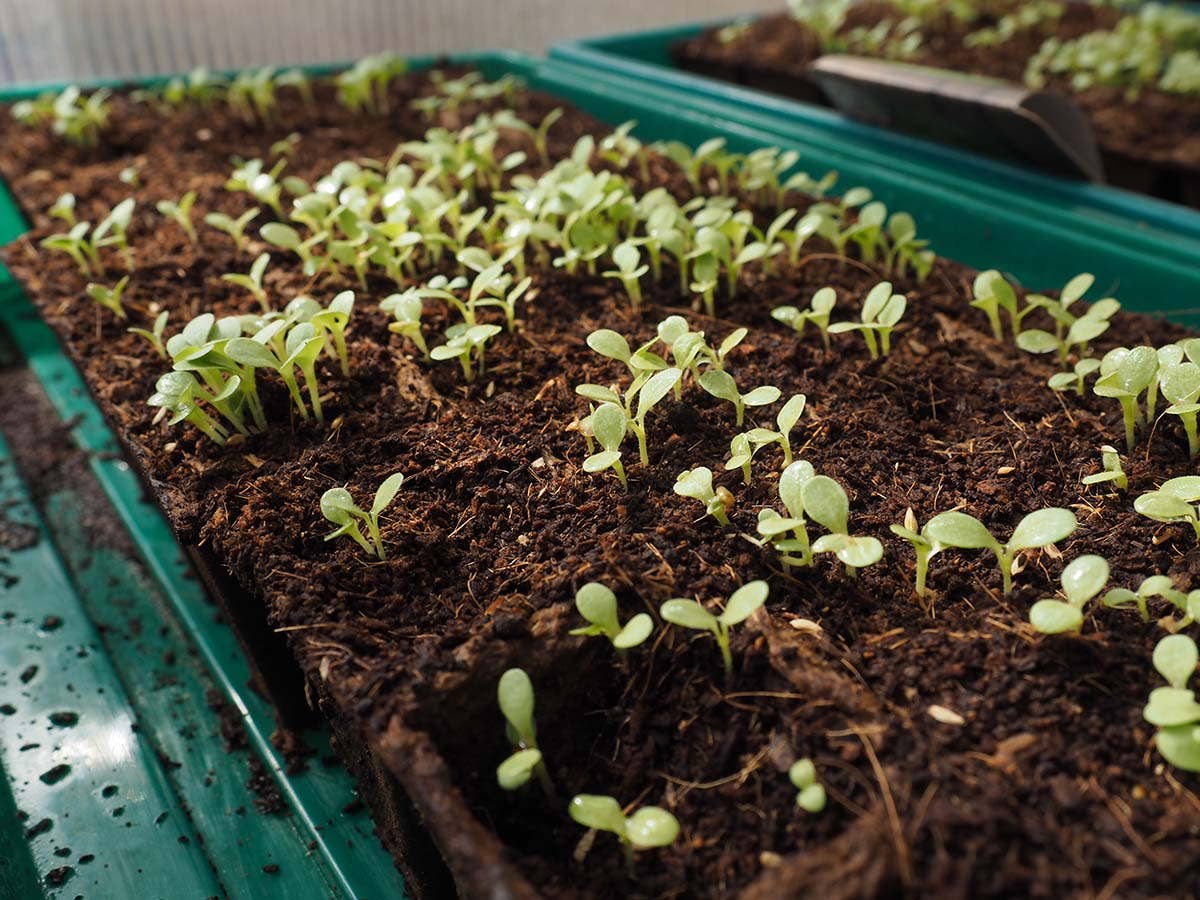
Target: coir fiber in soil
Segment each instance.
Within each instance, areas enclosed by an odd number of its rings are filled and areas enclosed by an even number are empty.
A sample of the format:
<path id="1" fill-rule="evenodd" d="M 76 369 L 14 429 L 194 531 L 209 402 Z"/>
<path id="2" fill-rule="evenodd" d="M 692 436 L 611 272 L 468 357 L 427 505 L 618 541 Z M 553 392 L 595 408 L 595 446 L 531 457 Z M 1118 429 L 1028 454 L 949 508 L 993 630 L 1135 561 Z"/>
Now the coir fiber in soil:
<path id="1" fill-rule="evenodd" d="M 966 306 L 972 272 L 940 260 L 927 282 L 898 281 L 910 302 L 889 357 L 872 362 L 857 337 L 835 337 L 832 352 L 772 321 L 768 311 L 834 284 L 846 318 L 880 273 L 818 252 L 768 278 L 752 267 L 717 320 L 681 310 L 716 341 L 743 324 L 751 333 L 727 363 L 743 389 L 765 383 L 808 395 L 808 410 L 792 437 L 798 453 L 850 492 L 852 529 L 884 540 L 886 558 L 851 581 L 831 560 L 785 575 L 772 554 L 747 543 L 758 509 L 776 501 L 779 452 L 759 453 L 750 488 L 733 472 L 718 477 L 737 498 L 725 530 L 671 491 L 678 472 L 699 463 L 720 471 L 734 428 L 729 407 L 692 387 L 650 416 L 651 466 L 631 466 L 628 492 L 613 477 L 583 474 L 584 441 L 568 427 L 586 408 L 574 385 L 618 380 L 623 373 L 585 347 L 587 333 L 605 326 L 640 341 L 681 304 L 670 272 L 635 315 L 616 280 L 538 271 L 520 330 L 496 338 L 485 379 L 467 387 L 455 363 L 424 365 L 376 306 L 395 287 L 374 277 L 359 297 L 349 333 L 351 377 L 321 369 L 328 428 L 290 420 L 282 386 L 265 390 L 272 433 L 219 449 L 190 429 L 155 424 L 146 400 L 164 367 L 149 345 L 83 296 L 86 280 L 65 256 L 39 250 L 37 240 L 57 229 L 43 211 L 66 189 L 93 222 L 131 191 L 139 201 L 130 237 L 137 263 L 126 297 L 132 325 L 148 324 L 154 307 L 172 310 L 172 332 L 198 312 L 252 311 L 254 302 L 219 276 L 247 270 L 262 242 L 236 253 L 229 238 L 203 226 L 198 248 L 153 211 L 154 201 L 197 190 L 197 210 L 241 213 L 249 199 L 222 189 L 233 157 L 254 158 L 291 131 L 300 135 L 287 172 L 314 180 L 344 158 L 383 157 L 428 126 L 406 104 L 428 84 L 418 75 L 397 82 L 391 120 L 352 117 L 321 91 L 315 112 L 286 99 L 274 126 L 245 126 L 223 111 L 158 113 L 120 97 L 99 151 L 80 152 L 0 116 L 0 167 L 34 226 L 6 259 L 75 362 L 184 542 L 224 563 L 250 604 L 284 633 L 324 710 L 374 756 L 356 768 L 386 819 L 388 774 L 407 790 L 467 895 L 526 897 L 1151 897 L 1200 893 L 1198 779 L 1162 765 L 1140 712 L 1155 678 L 1148 660 L 1160 629 L 1125 611 L 1099 610 L 1079 637 L 1040 638 L 1026 624 L 1031 603 L 1054 592 L 1064 562 L 1088 551 L 1108 557 L 1116 586 L 1162 571 L 1184 586 L 1200 584 L 1200 556 L 1186 526 L 1159 526 L 1133 513 L 1130 497 L 1194 469 L 1177 426 L 1163 422 L 1127 461 L 1130 496 L 1079 484 L 1123 431 L 1115 403 L 1047 390 L 1051 364 L 992 340 L 982 315 Z M 617 591 L 623 619 L 674 596 L 716 600 L 755 577 L 770 580 L 771 600 L 732 637 L 736 671 L 727 685 L 714 642 L 667 626 L 621 661 L 602 640 L 571 637 L 574 590 L 595 579 Z M 911 507 L 922 520 L 959 504 L 1005 536 L 1024 513 L 1051 504 L 1073 508 L 1081 527 L 1054 552 L 1027 554 L 1013 594 L 1004 598 L 991 554 L 946 552 L 933 561 L 928 602 L 914 598 L 912 551 L 886 531 Z M 574 857 L 583 831 L 565 815 L 567 799 L 580 791 L 669 808 L 683 825 L 675 846 L 640 854 L 632 881 L 612 836 L 600 834 L 580 862 Z M 494 768 L 510 751 L 495 700 L 496 679 L 510 665 L 527 669 L 537 690 L 539 738 L 558 796 L 498 790 Z M 390 559 L 368 563 L 353 542 L 325 542 L 319 495 L 343 483 L 360 499 L 397 469 L 407 480 L 382 529 Z M 303 290 L 327 300 L 350 283 L 326 276 L 309 284 L 294 257 L 273 251 L 266 287 L 279 306 Z M 822 815 L 800 813 L 785 770 L 797 756 L 812 756 L 831 797 Z M 1123 313 L 1097 348 L 1176 339 L 1181 328 Z M 601 125 L 572 111 L 551 132 L 554 156 Z M 686 196 L 686 181 L 656 158 L 650 179 Z M 517 111 L 535 121 L 559 103 L 522 93 Z M 428 303 L 426 334 L 441 332 L 447 313 Z M 474 118 L 476 107 L 440 116 L 453 129 Z M 116 178 L 131 163 L 142 173 L 136 190 Z M 933 718 L 931 705 L 953 710 L 961 725 Z M 748 416 L 770 425 L 772 408 Z"/>
<path id="2" fill-rule="evenodd" d="M 1071 89 L 1068 76 L 1049 75 L 1048 87 L 1069 95 L 1089 117 L 1105 162 L 1108 179 L 1119 186 L 1193 206 L 1200 206 L 1200 99 L 1147 87 L 1135 98 L 1127 97 L 1122 89 L 1100 86 L 1078 92 Z M 823 53 L 818 35 L 788 14 L 781 12 L 754 20 L 744 32 L 725 43 L 718 36 L 720 28 L 710 28 L 674 47 L 672 53 L 681 66 L 704 74 L 816 103 L 825 103 L 819 88 L 808 78 L 808 67 Z M 996 12 L 967 25 L 947 13 L 922 27 L 923 44 L 909 62 L 1009 80 L 1022 83 L 1026 64 L 1048 36 L 1070 41 L 1090 32 L 1111 29 L 1120 14 L 1115 8 L 1070 1 L 1058 23 L 1019 27 L 1007 41 L 994 47 L 965 47 L 962 40 L 968 32 L 994 25 L 1003 11 L 1023 4 L 1007 1 L 995 4 Z M 905 18 L 887 0 L 869 0 L 852 7 L 842 31 Z"/>

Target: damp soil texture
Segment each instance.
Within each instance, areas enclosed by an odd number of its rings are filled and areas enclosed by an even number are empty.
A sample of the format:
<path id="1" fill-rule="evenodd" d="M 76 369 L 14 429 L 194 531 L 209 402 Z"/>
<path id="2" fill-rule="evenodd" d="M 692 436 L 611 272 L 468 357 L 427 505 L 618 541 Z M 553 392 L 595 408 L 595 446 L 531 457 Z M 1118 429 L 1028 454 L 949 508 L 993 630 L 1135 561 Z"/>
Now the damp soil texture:
<path id="1" fill-rule="evenodd" d="M 426 120 L 407 105 L 430 86 L 416 74 L 394 82 L 391 117 L 351 116 L 321 87 L 313 110 L 285 95 L 272 126 L 245 125 L 221 108 L 159 112 L 119 95 L 99 148 L 82 152 L 0 115 L 0 167 L 33 227 L 6 251 L 7 262 L 75 362 L 184 544 L 204 548 L 285 636 L 323 709 L 411 795 L 466 895 L 527 897 L 1156 897 L 1200 894 L 1200 803 L 1195 776 L 1163 766 L 1141 711 L 1155 678 L 1148 661 L 1161 629 L 1126 610 L 1099 610 L 1078 637 L 1041 638 L 1027 624 L 1031 604 L 1054 594 L 1064 562 L 1089 551 L 1108 557 L 1116 586 L 1165 572 L 1183 586 L 1200 584 L 1200 556 L 1188 527 L 1158 525 L 1133 513 L 1130 496 L 1194 469 L 1181 430 L 1163 421 L 1126 461 L 1131 495 L 1079 483 L 1099 467 L 1099 447 L 1124 435 L 1116 403 L 1046 389 L 1053 364 L 992 339 L 984 316 L 967 305 L 974 272 L 940 259 L 926 280 L 895 279 L 910 304 L 887 357 L 874 362 L 857 336 L 836 335 L 829 351 L 813 330 L 799 337 L 769 315 L 780 304 L 803 304 L 823 285 L 837 289 L 839 317 L 852 318 L 881 271 L 814 242 L 797 265 L 749 266 L 713 319 L 689 308 L 669 267 L 635 313 L 618 281 L 529 265 L 534 285 L 518 309 L 519 328 L 494 339 L 485 377 L 466 385 L 455 362 L 427 364 L 377 306 L 396 286 L 368 272 L 366 289 L 338 276 L 305 277 L 295 256 L 273 250 L 265 287 L 276 306 L 305 291 L 325 301 L 344 288 L 358 291 L 348 336 L 350 376 L 321 363 L 326 428 L 291 417 L 284 387 L 262 380 L 271 432 L 218 448 L 189 427 L 170 427 L 145 403 L 165 365 L 146 341 L 125 331 L 170 310 L 169 335 L 198 312 L 253 312 L 256 302 L 219 276 L 245 270 L 266 245 L 254 238 L 243 248 L 204 226 L 195 246 L 153 204 L 195 189 L 197 211 L 238 214 L 252 203 L 223 187 L 234 158 L 266 157 L 275 141 L 296 133 L 286 172 L 313 181 L 347 158 L 384 158 L 432 124 L 457 129 L 481 111 L 474 102 Z M 853 531 L 882 539 L 885 560 L 850 579 L 833 559 L 785 572 L 774 554 L 747 541 L 760 508 L 778 506 L 779 450 L 758 453 L 749 486 L 722 467 L 735 429 L 731 407 L 690 385 L 648 417 L 650 466 L 626 445 L 629 485 L 581 470 L 587 451 L 574 423 L 588 411 L 575 385 L 622 381 L 622 367 L 589 351 L 584 339 L 600 327 L 646 342 L 667 313 L 681 313 L 715 343 L 740 326 L 750 332 L 725 363 L 743 389 L 768 384 L 809 399 L 792 439 L 798 455 L 847 488 Z M 911 508 L 920 520 L 959 505 L 1005 535 L 1025 513 L 1051 504 L 1073 509 L 1080 528 L 1058 547 L 1023 555 L 1014 593 L 1004 597 L 991 554 L 947 551 L 934 558 L 926 600 L 914 597 L 912 549 L 887 531 Z M 604 640 L 573 637 L 575 589 L 596 580 L 616 591 L 623 620 L 679 596 L 714 604 L 753 578 L 770 582 L 768 604 L 732 634 L 734 673 L 727 681 L 712 638 L 657 624 L 651 640 L 618 659 Z M 38 240 L 58 228 L 44 212 L 64 190 L 75 193 L 79 217 L 95 221 L 127 194 L 136 197 L 126 323 L 86 299 L 86 279 L 64 254 L 40 250 Z M 494 768 L 511 751 L 495 701 L 496 679 L 510 665 L 527 669 L 536 688 L 538 734 L 556 794 L 499 791 Z M 576 792 L 668 808 L 683 827 L 673 847 L 640 853 L 631 874 L 612 835 L 586 836 L 565 812 Z M 351 540 L 329 541 L 317 501 L 327 488 L 346 485 L 361 504 L 395 470 L 407 477 L 381 528 L 388 561 L 369 560 Z M 680 471 L 707 464 L 735 499 L 726 529 L 671 490 Z M 1181 338 L 1177 326 L 1122 312 L 1094 349 Z M 798 757 L 812 757 L 830 798 L 823 814 L 800 812 L 786 770 Z M 669 161 L 653 154 L 624 173 L 640 192 L 662 185 L 684 199 L 692 189 Z M 578 136 L 607 129 L 570 108 L 550 132 L 551 158 L 566 156 Z M 510 104 L 532 122 L 562 102 L 523 91 Z M 424 328 L 432 344 L 449 321 L 444 305 L 427 301 Z M 776 407 L 748 410 L 748 424 L 772 425 Z M 131 164 L 140 174 L 135 187 L 117 178 Z M 503 150 L 532 145 L 508 131 Z M 378 814 L 382 792 L 364 792 Z"/>
<path id="2" fill-rule="evenodd" d="M 1099 86 L 1080 91 L 1073 89 L 1067 75 L 1048 75 L 1047 88 L 1069 95 L 1089 117 L 1104 159 L 1108 180 L 1117 185 L 1194 206 L 1200 206 L 1200 98 L 1148 88 L 1133 97 L 1120 88 Z M 679 65 L 705 74 L 813 102 L 825 103 L 819 88 L 808 77 L 809 66 L 825 52 L 820 35 L 785 12 L 758 18 L 730 39 L 714 26 L 675 46 L 671 52 Z M 1004 0 L 967 23 L 948 13 L 931 17 L 921 26 L 922 43 L 913 55 L 904 61 L 1023 83 L 1027 63 L 1050 36 L 1067 42 L 1092 32 L 1111 30 L 1122 13 L 1112 6 L 1081 2 L 1065 2 L 1063 16 L 1015 28 L 1006 41 L 995 46 L 970 46 L 963 41 L 969 33 L 996 25 L 1002 14 L 1028 5 Z M 902 21 L 906 14 L 886 0 L 868 0 L 852 7 L 839 34 Z"/>

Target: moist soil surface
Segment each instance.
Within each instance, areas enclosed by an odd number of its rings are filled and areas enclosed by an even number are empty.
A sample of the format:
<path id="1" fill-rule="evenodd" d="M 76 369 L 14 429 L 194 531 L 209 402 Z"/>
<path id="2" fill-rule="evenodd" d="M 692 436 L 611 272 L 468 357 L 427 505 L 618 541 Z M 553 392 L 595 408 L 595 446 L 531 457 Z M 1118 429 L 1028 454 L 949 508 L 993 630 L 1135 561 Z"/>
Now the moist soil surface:
<path id="1" fill-rule="evenodd" d="M 1072 90 L 1067 76 L 1048 75 L 1048 87 L 1069 95 L 1088 115 L 1105 159 L 1109 177 L 1117 184 L 1193 205 L 1200 205 L 1200 99 L 1146 88 L 1134 99 L 1120 89 L 1102 86 L 1080 91 Z M 683 67 L 811 100 L 820 100 L 820 92 L 808 79 L 808 66 L 823 54 L 819 36 L 787 13 L 779 13 L 754 20 L 743 33 L 726 42 L 719 39 L 720 28 L 711 28 L 672 49 L 675 57 Z M 1111 29 L 1121 14 L 1115 8 L 1071 2 L 1058 21 L 1017 29 L 1007 41 L 994 47 L 966 47 L 962 41 L 969 32 L 996 24 L 999 13 L 966 24 L 945 13 L 922 28 L 923 44 L 909 62 L 1023 83 L 1026 64 L 1049 36 L 1069 41 L 1091 32 Z M 842 32 L 858 27 L 872 27 L 885 20 L 899 21 L 905 17 L 888 2 L 869 0 L 851 9 Z M 997 4 L 998 9 L 1017 8 L 1021 3 Z"/>
<path id="2" fill-rule="evenodd" d="M 146 402 L 165 363 L 126 325 L 148 326 L 158 309 L 171 310 L 170 334 L 198 312 L 252 312 L 257 304 L 219 276 L 248 269 L 262 242 L 237 250 L 226 236 L 201 225 L 198 246 L 154 212 L 154 201 L 197 190 L 196 210 L 241 213 L 249 199 L 223 189 L 233 157 L 264 157 L 275 140 L 299 133 L 286 171 L 312 181 L 346 158 L 383 158 L 432 124 L 459 128 L 481 110 L 474 104 L 427 121 L 406 104 L 429 84 L 420 74 L 396 82 L 389 118 L 351 116 L 320 89 L 315 110 L 286 95 L 272 126 L 246 126 L 222 109 L 160 113 L 120 96 L 100 149 L 80 152 L 0 116 L 0 167 L 33 227 L 6 251 L 7 261 L 76 364 L 182 539 L 219 558 L 287 639 L 302 668 L 371 744 L 397 724 L 430 734 L 470 812 L 504 842 L 507 856 L 545 897 L 908 896 L 951 897 L 1188 896 L 1200 893 L 1200 781 L 1162 764 L 1140 711 L 1157 680 L 1148 661 L 1162 630 L 1127 611 L 1098 610 L 1080 636 L 1041 638 L 1026 624 L 1031 603 L 1054 594 L 1064 562 L 1086 552 L 1108 557 L 1114 586 L 1166 572 L 1182 587 L 1200 585 L 1200 555 L 1187 527 L 1158 525 L 1133 513 L 1130 497 L 1194 469 L 1181 430 L 1163 420 L 1125 461 L 1130 495 L 1080 484 L 1124 433 L 1116 403 L 1046 389 L 1053 363 L 992 339 L 983 315 L 967 306 L 973 272 L 940 259 L 927 280 L 895 279 L 910 301 L 889 356 L 874 362 L 856 336 L 798 335 L 771 319 L 770 310 L 832 284 L 847 319 L 882 273 L 814 248 L 798 265 L 750 269 L 713 319 L 683 307 L 670 270 L 635 313 L 617 281 L 538 270 L 517 331 L 496 338 L 483 379 L 466 386 L 456 363 L 426 364 L 377 307 L 394 286 L 370 275 L 348 330 L 351 377 L 320 369 L 328 428 L 294 419 L 281 384 L 262 384 L 271 432 L 218 448 L 191 429 L 158 424 Z M 620 381 L 621 367 L 588 351 L 584 338 L 599 327 L 648 341 L 658 320 L 677 311 L 716 342 L 740 325 L 751 331 L 726 364 L 743 389 L 766 383 L 809 398 L 793 437 L 796 453 L 847 488 L 853 532 L 881 538 L 886 558 L 851 580 L 831 559 L 785 573 L 773 554 L 746 541 L 761 507 L 778 505 L 779 450 L 758 453 L 750 486 L 721 468 L 735 430 L 731 409 L 691 385 L 649 417 L 650 466 L 627 447 L 629 486 L 581 470 L 585 444 L 571 426 L 587 410 L 574 385 Z M 726 680 L 713 640 L 667 627 L 620 660 L 602 640 L 570 637 L 575 589 L 598 580 L 617 591 L 623 620 L 675 596 L 717 601 L 756 577 L 771 582 L 768 605 L 733 633 L 734 675 Z M 1025 513 L 1050 504 L 1072 508 L 1081 526 L 1057 548 L 1025 555 L 1013 594 L 1004 597 L 991 554 L 947 551 L 933 561 L 928 599 L 914 597 L 912 550 L 887 532 L 911 507 L 921 521 L 959 504 L 1004 537 Z M 86 299 L 86 280 L 65 255 L 39 250 L 37 240 L 58 229 L 43 211 L 66 190 L 76 194 L 80 217 L 96 221 L 126 194 L 137 196 L 126 323 Z M 556 793 L 499 791 L 494 768 L 510 751 L 495 703 L 495 675 L 509 664 L 528 669 L 537 690 L 539 739 Z M 564 812 L 568 798 L 583 791 L 671 809 L 683 827 L 674 847 L 640 854 L 632 877 L 610 834 L 590 842 Z M 351 541 L 328 541 L 317 501 L 326 488 L 345 484 L 361 504 L 395 470 L 407 479 L 383 526 L 388 561 L 369 561 Z M 707 464 L 737 499 L 725 530 L 671 490 L 679 471 Z M 265 284 L 276 307 L 305 290 L 324 302 L 353 283 L 330 276 L 306 280 L 295 258 L 274 251 Z M 1094 348 L 1176 340 L 1182 328 L 1124 312 Z M 800 812 L 785 771 L 800 756 L 812 756 L 831 800 L 820 816 Z M 577 135 L 606 129 L 571 110 L 551 131 L 552 158 L 567 154 Z M 686 180 L 656 156 L 638 190 L 661 184 L 687 197 Z M 533 122 L 561 102 L 522 91 L 512 105 Z M 428 302 L 425 323 L 430 338 L 449 324 L 445 309 Z M 748 411 L 748 423 L 774 424 L 772 407 Z M 131 163 L 140 171 L 134 189 L 116 178 Z"/>

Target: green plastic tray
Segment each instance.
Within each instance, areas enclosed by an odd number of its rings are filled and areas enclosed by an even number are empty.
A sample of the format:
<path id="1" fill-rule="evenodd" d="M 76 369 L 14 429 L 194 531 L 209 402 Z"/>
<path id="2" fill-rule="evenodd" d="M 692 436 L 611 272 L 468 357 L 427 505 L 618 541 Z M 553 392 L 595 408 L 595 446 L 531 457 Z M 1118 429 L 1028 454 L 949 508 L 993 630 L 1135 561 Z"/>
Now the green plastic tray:
<path id="1" fill-rule="evenodd" d="M 59 837 L 67 832 L 66 813 L 88 838 L 120 849 L 128 865 L 106 869 L 96 890 L 84 891 L 81 873 L 62 887 L 62 897 L 82 893 L 101 896 L 404 897 L 401 881 L 362 814 L 342 813 L 352 790 L 345 772 L 315 764 L 302 775 L 288 775 L 269 739 L 275 720 L 266 702 L 246 687 L 250 672 L 230 630 L 217 622 L 161 515 L 142 500 L 141 485 L 115 452 L 116 440 L 54 337 L 6 272 L 0 272 L 0 319 L 78 446 L 87 452 L 92 472 L 132 538 L 141 558 L 80 551 L 79 498 L 65 485 L 41 509 L 60 551 L 44 541 L 16 556 L 35 574 L 0 596 L 0 610 L 21 607 L 7 627 L 0 623 L 0 668 L 11 673 L 29 665 L 73 665 L 62 647 L 89 648 L 90 667 L 73 682 L 105 687 L 104 693 L 74 697 L 71 708 L 100 729 L 91 739 L 51 746 L 35 766 L 13 743 L 15 730 L 0 725 L 0 762 L 28 819 L 52 818 L 56 829 L 23 840 L 5 831 L 11 799 L 0 790 L 0 896 L 40 896 L 27 882 L 54 867 Z M 1082 268 L 1091 270 L 1135 308 L 1195 317 L 1200 274 L 1167 255 L 1132 249 L 1100 224 L 1029 197 L 1021 208 L 985 203 L 946 184 L 935 167 L 905 166 L 863 155 L 852 140 L 837 136 L 810 139 L 733 119 L 723 109 L 682 104 L 677 95 L 648 86 L 631 92 L 628 83 L 557 62 L 538 62 L 510 52 L 458 56 L 453 61 L 477 64 L 489 78 L 511 72 L 612 124 L 635 118 L 643 140 L 674 138 L 694 144 L 720 134 L 738 151 L 776 144 L 800 150 L 811 169 L 837 168 L 846 182 L 868 184 L 887 204 L 913 211 L 938 252 L 973 264 L 998 266 L 1037 286 L 1057 285 Z M 209 720 L 202 693 L 212 682 L 241 714 L 252 748 L 268 766 L 293 814 L 283 820 L 243 818 L 231 826 L 229 800 L 203 783 L 207 766 L 228 780 L 218 743 L 178 741 L 175 704 L 183 704 L 196 721 Z M 133 596 L 147 621 L 164 620 L 164 633 L 197 662 L 170 696 L 150 689 L 152 670 L 147 662 L 160 644 L 119 641 L 123 603 Z M 144 805 L 125 845 L 111 838 L 114 805 L 99 786 L 118 763 L 113 783 L 136 785 Z M 0 705 L 16 693 L 33 729 L 66 700 L 50 692 L 28 696 L 30 685 L 0 682 Z M 12 241 L 26 227 L 9 193 L 0 187 L 0 242 Z M 39 776 L 70 751 L 74 776 L 46 786 Z M 78 630 L 49 641 L 38 625 L 51 612 Z M 87 749 L 119 734 L 126 751 L 110 759 Z M 0 96 L 7 100 L 40 90 L 27 88 Z M 122 653 L 104 653 L 114 634 Z M 171 830 L 152 824 L 165 811 Z M 279 872 L 262 872 L 262 863 L 279 864 Z M 134 721 L 141 725 L 134 740 L 126 733 Z M 7 457 L 0 445 L 0 475 Z"/>
<path id="2" fill-rule="evenodd" d="M 708 22 L 564 42 L 551 48 L 550 57 L 625 84 L 639 82 L 639 91 L 649 87 L 717 115 L 799 141 L 839 148 L 852 145 L 857 157 L 866 163 L 893 164 L 905 171 L 936 173 L 941 183 L 983 203 L 1027 212 L 1033 215 L 1056 214 L 1079 229 L 1095 228 L 1127 233 L 1129 246 L 1138 251 L 1155 252 L 1197 266 L 1196 246 L 1200 239 L 1200 211 L 1122 190 L 1057 177 L 850 120 L 838 112 L 677 69 L 670 56 L 670 47 L 719 22 Z"/>

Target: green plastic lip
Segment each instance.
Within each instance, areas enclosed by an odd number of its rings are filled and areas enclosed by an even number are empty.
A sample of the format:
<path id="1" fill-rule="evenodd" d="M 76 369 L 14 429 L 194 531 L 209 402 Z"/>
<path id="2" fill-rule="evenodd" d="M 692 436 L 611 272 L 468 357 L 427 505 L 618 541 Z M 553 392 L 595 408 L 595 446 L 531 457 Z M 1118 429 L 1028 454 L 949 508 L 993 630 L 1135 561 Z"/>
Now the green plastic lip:
<path id="1" fill-rule="evenodd" d="M 1090 268 L 1104 284 L 1134 286 L 1145 298 L 1124 297 L 1130 307 L 1183 314 L 1182 298 L 1200 298 L 1200 274 L 1176 261 L 1134 251 L 1112 239 L 1079 232 L 1041 203 L 1042 216 L 984 202 L 947 184 L 938 169 L 905 166 L 883 154 L 863 155 L 851 140 L 835 135 L 789 136 L 736 119 L 722 104 L 690 105 L 677 93 L 647 85 L 631 91 L 628 80 L 556 62 L 537 62 L 512 52 L 457 55 L 451 61 L 475 64 L 492 79 L 506 72 L 525 78 L 533 88 L 551 92 L 612 124 L 637 118 L 639 136 L 649 141 L 671 137 L 695 144 L 720 134 L 734 150 L 745 151 L 774 144 L 799 150 L 814 169 L 838 168 L 845 183 L 866 183 L 890 206 L 912 210 L 939 253 L 971 263 L 1002 268 L 1037 286 L 1059 285 L 1082 268 Z M 0 317 L 15 337 L 62 419 L 75 422 L 72 435 L 89 454 L 91 466 L 179 617 L 187 626 L 214 678 L 242 715 L 253 747 L 267 762 L 303 828 L 314 837 L 344 896 L 380 896 L 378 885 L 372 882 L 371 867 L 387 857 L 379 847 L 346 849 L 315 816 L 321 800 L 305 782 L 290 779 L 269 740 L 274 718 L 262 699 L 243 688 L 249 672 L 228 631 L 214 624 L 200 588 L 184 576 L 180 550 L 160 514 L 141 500 L 141 486 L 125 462 L 110 457 L 117 444 L 99 410 L 47 326 L 41 322 L 7 272 L 0 272 Z M 27 228 L 10 194 L 0 188 L 0 243 L 14 240 Z M 0 94 L 0 100 L 9 100 L 57 85 Z M 433 58 L 414 59 L 414 68 L 433 64 Z"/>
<path id="2" fill-rule="evenodd" d="M 1200 240 L 1200 212 L 1122 190 L 1059 178 L 849 120 L 837 112 L 679 70 L 670 58 L 670 46 L 714 25 L 729 24 L 726 20 L 597 37 L 561 43 L 551 47 L 549 57 L 624 79 L 632 79 L 683 94 L 694 102 L 719 104 L 730 119 L 777 130 L 783 135 L 836 137 L 907 165 L 934 171 L 963 190 L 992 201 L 1007 202 L 1024 197 L 1035 199 L 1046 211 L 1073 214 L 1135 231 L 1142 229 L 1152 232 L 1154 242 L 1169 244 L 1173 237 Z"/>

